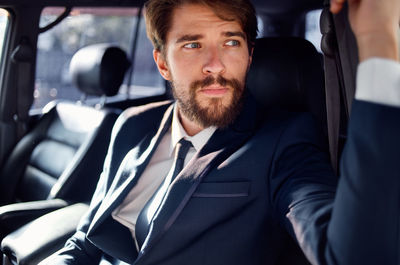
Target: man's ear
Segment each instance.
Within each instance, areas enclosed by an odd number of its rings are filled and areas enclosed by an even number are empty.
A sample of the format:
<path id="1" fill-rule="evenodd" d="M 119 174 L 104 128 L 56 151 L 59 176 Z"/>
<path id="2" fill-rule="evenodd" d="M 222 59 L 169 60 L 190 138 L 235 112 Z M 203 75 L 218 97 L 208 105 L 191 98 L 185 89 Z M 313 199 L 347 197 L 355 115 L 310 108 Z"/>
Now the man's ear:
<path id="1" fill-rule="evenodd" d="M 165 57 L 160 50 L 153 50 L 153 57 L 160 73 L 162 77 L 166 80 L 170 81 L 171 77 L 168 65 L 165 59 Z"/>
<path id="2" fill-rule="evenodd" d="M 249 52 L 249 58 L 247 71 L 249 71 L 252 61 L 252 59 L 254 48 L 251 48 Z"/>
<path id="3" fill-rule="evenodd" d="M 249 57 L 249 68 L 251 64 L 252 62 L 252 60 L 254 48 L 253 46 L 250 50 Z"/>

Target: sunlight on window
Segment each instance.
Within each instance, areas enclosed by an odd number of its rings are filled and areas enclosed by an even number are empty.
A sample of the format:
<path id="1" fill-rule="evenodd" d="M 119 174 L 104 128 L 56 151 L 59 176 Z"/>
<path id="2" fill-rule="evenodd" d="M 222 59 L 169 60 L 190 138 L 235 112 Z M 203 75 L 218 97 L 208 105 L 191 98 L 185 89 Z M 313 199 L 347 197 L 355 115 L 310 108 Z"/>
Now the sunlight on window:
<path id="1" fill-rule="evenodd" d="M 306 28 L 305 35 L 306 39 L 312 43 L 319 52 L 322 52 L 320 46 L 322 35 L 320 31 L 320 23 L 319 23 L 322 10 L 314 10 L 309 12 L 308 12 L 306 16 Z"/>
<path id="2" fill-rule="evenodd" d="M 0 8 L 0 52 L 0 62 L 2 58 L 2 51 L 3 51 L 6 34 L 9 22 L 9 13 L 7 10 Z"/>

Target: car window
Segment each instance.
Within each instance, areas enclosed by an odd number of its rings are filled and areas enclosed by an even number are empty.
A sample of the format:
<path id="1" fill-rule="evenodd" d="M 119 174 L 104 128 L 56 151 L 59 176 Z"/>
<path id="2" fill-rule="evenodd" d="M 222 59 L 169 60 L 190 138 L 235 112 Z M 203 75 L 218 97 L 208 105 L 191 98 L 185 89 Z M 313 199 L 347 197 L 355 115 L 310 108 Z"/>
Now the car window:
<path id="1" fill-rule="evenodd" d="M 320 23 L 319 23 L 322 10 L 318 9 L 319 10 L 314 10 L 309 12 L 306 14 L 305 23 L 306 23 L 305 28 L 305 38 L 311 42 L 320 53 L 322 53 L 320 45 L 321 41 L 322 35 L 320 31 Z"/>
<path id="2" fill-rule="evenodd" d="M 83 95 L 71 82 L 69 71 L 70 60 L 76 51 L 85 46 L 98 43 L 113 43 L 118 45 L 127 52 L 130 58 L 132 57 L 132 48 L 134 41 L 139 9 L 135 8 L 73 8 L 68 17 L 52 28 L 40 34 L 38 38 L 38 48 L 35 85 L 33 110 L 40 109 L 49 102 L 56 99 L 65 99 L 75 101 L 80 100 Z M 118 95 L 108 100 L 109 101 L 130 98 L 135 98 L 163 94 L 165 90 L 165 84 L 159 74 L 152 58 L 152 45 L 146 36 L 144 19 L 140 23 L 137 45 L 135 50 L 141 52 L 135 52 L 134 72 L 127 75 Z M 41 13 L 40 27 L 42 28 L 48 25 L 63 13 L 65 9 L 60 7 L 46 7 Z M 91 97 L 85 100 L 90 104 L 95 104 L 99 102 L 99 98 Z"/>
<path id="3" fill-rule="evenodd" d="M 0 8 L 0 62 L 2 61 L 5 43 L 5 41 L 10 22 L 10 14 L 6 9 Z"/>

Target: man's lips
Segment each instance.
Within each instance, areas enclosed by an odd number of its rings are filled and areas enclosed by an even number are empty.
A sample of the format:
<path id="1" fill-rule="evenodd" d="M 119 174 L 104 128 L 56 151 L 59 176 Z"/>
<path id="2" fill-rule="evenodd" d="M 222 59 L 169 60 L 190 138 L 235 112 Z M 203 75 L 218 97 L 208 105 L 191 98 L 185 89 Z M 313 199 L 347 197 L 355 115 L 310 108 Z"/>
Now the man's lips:
<path id="1" fill-rule="evenodd" d="M 206 86 L 208 87 L 204 87 L 199 90 L 200 93 L 210 96 L 221 96 L 227 93 L 229 89 L 227 87 L 217 86 Z"/>

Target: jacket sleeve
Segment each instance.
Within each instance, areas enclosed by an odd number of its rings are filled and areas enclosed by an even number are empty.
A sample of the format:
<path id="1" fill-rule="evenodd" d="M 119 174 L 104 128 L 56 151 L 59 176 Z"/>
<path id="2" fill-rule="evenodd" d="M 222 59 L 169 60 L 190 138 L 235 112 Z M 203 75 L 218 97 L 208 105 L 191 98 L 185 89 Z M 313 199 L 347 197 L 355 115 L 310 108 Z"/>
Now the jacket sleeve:
<path id="1" fill-rule="evenodd" d="M 400 262 L 399 250 L 400 184 L 400 142 L 398 138 L 400 131 L 398 120 L 400 116 L 400 108 L 385 106 L 378 104 L 354 100 L 347 141 L 341 160 L 341 176 L 338 182 L 333 175 L 328 162 L 315 142 L 311 140 L 316 137 L 303 125 L 311 123 L 301 121 L 288 127 L 281 137 L 282 149 L 278 150 L 273 172 L 270 176 L 272 200 L 281 222 L 298 243 L 309 260 L 313 264 L 338 264 L 343 265 L 364 264 L 381 264 L 394 265 Z"/>
<path id="2" fill-rule="evenodd" d="M 400 132 L 399 118 L 400 114 L 400 108 L 386 106 L 360 101 L 354 101 L 347 143 L 342 156 L 341 167 L 341 178 L 334 204 L 334 210 L 327 234 L 330 251 L 335 258 L 338 264 L 381 264 L 394 265 L 400 262 L 399 228 L 400 206 L 400 142 L 399 138 Z"/>

